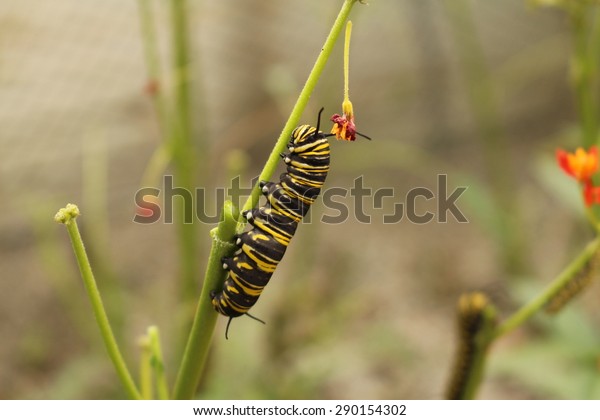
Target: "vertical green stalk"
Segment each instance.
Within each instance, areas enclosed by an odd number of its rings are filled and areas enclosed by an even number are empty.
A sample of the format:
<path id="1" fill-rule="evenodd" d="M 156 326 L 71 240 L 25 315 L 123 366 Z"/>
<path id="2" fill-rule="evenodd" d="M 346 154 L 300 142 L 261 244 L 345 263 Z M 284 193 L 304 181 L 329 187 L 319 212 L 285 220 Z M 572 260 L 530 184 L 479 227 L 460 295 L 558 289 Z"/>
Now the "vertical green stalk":
<path id="1" fill-rule="evenodd" d="M 68 204 L 65 208 L 61 209 L 55 216 L 55 221 L 66 226 L 73 248 L 87 293 L 91 303 L 93 311 L 108 353 L 114 365 L 118 375 L 131 399 L 141 399 L 141 395 L 136 386 L 118 347 L 96 283 L 85 249 L 75 218 L 79 215 L 79 209 L 74 204 Z"/>
<path id="2" fill-rule="evenodd" d="M 146 68 L 148 72 L 149 84 L 154 87 L 151 92 L 161 131 L 167 139 L 155 152 L 143 176 L 143 185 L 153 185 L 157 175 L 164 170 L 169 161 L 173 162 L 176 186 L 192 191 L 195 185 L 196 167 L 196 149 L 193 143 L 191 121 L 190 68 L 187 12 L 188 4 L 186 0 L 170 0 L 171 14 L 170 26 L 171 30 L 173 89 L 172 109 L 168 108 L 162 78 L 154 15 L 150 0 L 139 0 L 140 22 L 144 44 Z M 174 202 L 174 220 L 178 233 L 182 294 L 184 304 L 192 301 L 197 294 L 197 269 L 198 247 L 193 214 L 191 214 L 181 198 Z"/>
<path id="3" fill-rule="evenodd" d="M 493 83 L 485 63 L 485 58 L 477 37 L 477 32 L 468 0 L 445 0 L 445 4 L 463 72 L 472 111 L 483 141 L 483 154 L 488 171 L 496 215 L 495 233 L 499 239 L 504 265 L 507 271 L 512 274 L 519 274 L 525 269 L 523 240 L 520 234 L 518 209 L 513 190 L 515 184 L 510 166 L 511 160 L 505 143 L 495 97 Z"/>
<path id="4" fill-rule="evenodd" d="M 184 353 L 175 384 L 174 399 L 189 399 L 194 397 L 206 360 L 212 336 L 218 315 L 212 306 L 210 296 L 210 292 L 221 288 L 227 274 L 221 267 L 221 258 L 229 254 L 235 248 L 231 240 L 238 227 L 238 216 L 232 207 L 231 202 L 227 202 L 223 209 L 223 217 L 217 228 L 211 231 L 213 241 L 200 298 L 192 327 Z M 272 176 L 280 159 L 279 154 L 284 150 L 291 132 L 298 122 L 318 81 L 335 43 L 354 4 L 358 0 L 345 0 L 320 53 L 314 65 L 286 123 L 259 177 L 260 180 L 269 180 Z M 243 208 L 248 209 L 255 207 L 258 201 L 260 192 L 257 185 Z"/>
<path id="5" fill-rule="evenodd" d="M 588 61 L 590 70 L 591 80 L 589 88 L 593 96 L 593 110 L 589 112 L 593 115 L 594 123 L 593 127 L 591 130 L 596 137 L 595 142 L 600 144 L 600 137 L 598 136 L 600 112 L 600 99 L 598 96 L 598 89 L 600 89 L 600 5 L 593 5 L 590 18 L 591 20 L 590 39 L 588 49 L 588 53 L 589 57 Z"/>
<path id="6" fill-rule="evenodd" d="M 140 389 L 143 399 L 153 399 L 154 391 L 153 385 L 155 381 L 158 398 L 162 400 L 169 400 L 169 391 L 165 373 L 165 369 L 158 329 L 156 326 L 152 326 L 147 329 L 147 333 L 139 340 L 139 345 L 141 349 L 140 366 Z"/>
<path id="7" fill-rule="evenodd" d="M 147 93 L 151 95 L 161 130 L 164 136 L 167 131 L 167 115 L 165 101 L 163 81 L 158 48 L 158 42 L 156 32 L 156 24 L 154 12 L 151 3 L 152 0 L 138 0 L 138 6 L 140 17 L 140 22 L 144 51 L 144 55 L 148 78 Z"/>
<path id="8" fill-rule="evenodd" d="M 190 70 L 188 30 L 187 12 L 189 3 L 185 0 L 171 0 L 172 62 L 174 85 L 174 109 L 171 115 L 171 131 L 173 160 L 177 185 L 191 192 L 195 188 L 196 152 L 192 139 L 191 121 Z M 195 218 L 193 214 L 186 214 L 186 207 L 183 200 L 176 200 L 174 205 L 175 223 L 178 229 L 183 302 L 187 304 L 197 296 L 198 279 L 197 264 L 198 253 L 196 235 L 196 226 L 193 222 Z M 186 224 L 186 216 L 190 217 L 192 222 Z"/>
<path id="9" fill-rule="evenodd" d="M 149 400 L 153 399 L 153 380 L 152 359 L 152 355 L 150 343 L 150 339 L 147 334 L 140 339 L 139 344 L 141 350 L 140 355 L 139 379 L 141 396 L 145 400 Z"/>
<path id="10" fill-rule="evenodd" d="M 231 202 L 227 201 L 224 206 L 222 219 L 217 228 L 211 231 L 212 246 L 207 265 L 204 281 L 195 316 L 176 381 L 174 391 L 174 399 L 191 399 L 195 394 L 204 366 L 218 315 L 211 303 L 210 292 L 221 288 L 227 274 L 222 268 L 221 259 L 232 252 L 234 245 L 231 240 L 235 232 L 237 216 Z"/>
<path id="11" fill-rule="evenodd" d="M 159 330 L 155 325 L 148 328 L 148 333 L 149 342 L 152 358 L 152 366 L 156 383 L 157 392 L 159 399 L 165 400 L 169 400 L 169 392 L 165 370 L 164 360 L 160 343 Z"/>
<path id="12" fill-rule="evenodd" d="M 139 11 L 141 32 L 144 50 L 145 63 L 148 75 L 147 88 L 147 93 L 151 96 L 158 123 L 159 129 L 163 137 L 168 138 L 170 135 L 168 112 L 165 99 L 165 89 L 163 85 L 163 79 L 162 75 L 156 30 L 156 23 L 154 10 L 151 4 L 152 0 L 138 0 L 138 7 Z M 164 171 L 171 158 L 170 151 L 170 142 L 164 140 L 154 152 L 142 177 L 142 186 L 150 186 L 155 185 L 157 179 Z"/>
<path id="13" fill-rule="evenodd" d="M 598 28 L 598 7 L 594 5 L 575 5 L 570 11 L 573 30 L 574 53 L 571 62 L 571 75 L 575 90 L 579 113 L 580 124 L 582 133 L 582 143 L 587 147 L 598 143 L 598 100 L 597 96 L 598 80 L 598 66 L 600 35 Z"/>
<path id="14" fill-rule="evenodd" d="M 188 8 L 188 4 L 187 0 L 171 0 L 171 21 L 173 56 L 174 83 L 175 107 L 178 112 L 178 131 L 180 132 L 181 140 L 184 144 L 191 141 L 190 106 L 190 64 L 189 55 L 188 22 L 187 18 Z"/>
<path id="15" fill-rule="evenodd" d="M 69 319 L 79 335 L 91 344 L 96 338 L 96 332 L 90 329 L 86 319 L 89 309 L 86 302 L 80 299 L 73 299 L 73 291 L 72 284 L 79 279 L 65 255 L 64 250 L 56 245 L 59 241 L 53 225 L 49 225 L 47 220 L 50 204 L 33 203 L 25 202 L 21 208 L 31 210 L 32 226 L 35 237 L 34 243 L 40 256 L 42 266 L 60 300 L 61 305 L 68 313 Z"/>

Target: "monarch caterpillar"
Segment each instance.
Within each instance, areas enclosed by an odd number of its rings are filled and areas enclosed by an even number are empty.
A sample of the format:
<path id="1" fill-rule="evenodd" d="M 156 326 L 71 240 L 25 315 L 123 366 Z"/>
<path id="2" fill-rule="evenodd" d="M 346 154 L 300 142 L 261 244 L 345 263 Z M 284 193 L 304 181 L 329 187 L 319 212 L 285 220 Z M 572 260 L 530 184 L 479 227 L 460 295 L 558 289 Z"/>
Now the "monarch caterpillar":
<path id="1" fill-rule="evenodd" d="M 480 348 L 481 344 L 477 340 L 480 333 L 485 324 L 485 310 L 490 307 L 490 303 L 486 295 L 476 292 L 475 293 L 463 294 L 460 298 L 458 306 L 458 323 L 459 345 L 454 367 L 446 395 L 447 399 L 464 399 L 469 385 L 469 380 L 472 380 L 471 374 L 478 361 L 478 353 L 485 349 Z"/>
<path id="2" fill-rule="evenodd" d="M 581 268 L 581 269 L 573 274 L 570 280 L 549 299 L 545 306 L 545 312 L 549 314 L 556 314 L 561 310 L 573 299 L 577 296 L 593 281 L 598 269 L 600 257 L 599 255 L 593 255 Z"/>
<path id="3" fill-rule="evenodd" d="M 288 170 L 281 174 L 279 183 L 261 181 L 259 185 L 267 200 L 264 206 L 241 213 L 252 226 L 251 230 L 237 235 L 234 239 L 238 249 L 233 256 L 222 258 L 223 268 L 229 272 L 221 291 L 211 291 L 211 302 L 216 311 L 229 318 L 226 330 L 226 339 L 232 318 L 246 315 L 261 322 L 264 322 L 247 313 L 260 296 L 286 251 L 299 223 L 309 210 L 311 205 L 315 201 L 328 174 L 330 158 L 330 149 L 327 137 L 334 136 L 319 131 L 322 108 L 318 115 L 317 127 L 301 125 L 294 129 L 288 144 L 289 154 L 280 154 Z"/>

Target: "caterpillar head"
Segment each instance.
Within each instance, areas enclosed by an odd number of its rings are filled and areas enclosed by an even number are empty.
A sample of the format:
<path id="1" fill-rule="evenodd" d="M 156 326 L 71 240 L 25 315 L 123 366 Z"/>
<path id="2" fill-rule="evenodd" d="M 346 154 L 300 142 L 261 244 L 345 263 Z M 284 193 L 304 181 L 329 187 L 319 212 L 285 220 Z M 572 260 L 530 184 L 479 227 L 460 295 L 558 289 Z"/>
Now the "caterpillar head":
<path id="1" fill-rule="evenodd" d="M 320 122 L 322 111 L 323 113 L 324 108 L 321 108 L 318 114 L 317 124 L 316 128 L 309 125 L 301 125 L 295 128 L 292 133 L 290 141 L 288 145 L 288 149 L 292 152 L 294 151 L 294 146 L 300 146 L 306 143 L 309 143 L 315 140 L 315 137 L 321 138 L 325 138 L 331 135 L 326 135 L 319 130 L 320 126 Z"/>
<path id="2" fill-rule="evenodd" d="M 301 145 L 306 142 L 312 140 L 313 134 L 317 133 L 317 129 L 309 125 L 301 125 L 294 129 L 292 133 L 290 142 L 290 146 L 296 146 Z"/>

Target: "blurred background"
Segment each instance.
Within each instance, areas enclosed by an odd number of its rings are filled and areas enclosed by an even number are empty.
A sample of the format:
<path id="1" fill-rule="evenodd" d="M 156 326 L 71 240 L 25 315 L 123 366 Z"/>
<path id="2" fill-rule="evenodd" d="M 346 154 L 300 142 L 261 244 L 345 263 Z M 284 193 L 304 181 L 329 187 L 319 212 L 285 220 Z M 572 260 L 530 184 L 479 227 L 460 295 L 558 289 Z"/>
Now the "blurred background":
<path id="1" fill-rule="evenodd" d="M 341 225 L 320 223 L 321 215 L 337 213 L 317 202 L 252 314 L 268 322 L 264 326 L 245 317 L 233 321 L 227 342 L 224 337 L 225 317 L 219 320 L 199 398 L 442 399 L 456 348 L 455 303 L 462 292 L 481 290 L 490 296 L 503 318 L 549 283 L 593 236 L 584 220 L 576 184 L 562 175 L 554 162 L 554 149 L 581 145 L 576 99 L 569 71 L 574 42 L 571 21 L 561 9 L 532 7 L 522 0 L 488 1 L 372 0 L 368 6 L 354 6 L 349 85 L 358 129 L 374 139 L 332 143 L 332 166 L 326 186 L 350 189 L 359 175 L 368 189 L 393 188 L 395 196 L 376 209 L 369 197 L 363 203 L 372 223 L 361 223 L 352 215 L 355 204 L 348 196 L 351 217 Z M 64 227 L 53 222 L 54 213 L 69 201 L 80 205 L 79 225 L 119 343 L 135 372 L 139 358 L 138 340 L 150 324 L 160 327 L 169 380 L 173 381 L 210 246 L 209 225 L 196 223 L 190 232 L 195 239 L 191 286 L 182 284 L 181 231 L 176 223 L 133 224 L 136 191 L 146 186 L 162 188 L 162 174 L 175 174 L 174 185 L 186 185 L 164 154 L 165 126 L 155 99 L 164 93 L 167 108 L 178 110 L 167 98 L 176 95 L 178 75 L 170 72 L 172 18 L 167 2 L 53 0 L 5 0 L 0 3 L 0 309 L 0 399 L 123 398 L 123 392 L 101 342 Z M 240 175 L 244 187 L 259 173 L 309 72 L 342 2 L 312 0 L 284 2 L 189 0 L 189 67 L 185 78 L 189 94 L 192 186 L 227 187 L 232 176 Z M 600 314 L 597 284 L 557 317 L 542 316 L 494 344 L 479 398 L 600 398 Z M 383 217 L 415 187 L 437 189 L 437 174 L 447 174 L 449 195 L 457 186 L 469 187 L 456 203 L 469 222 L 459 224 L 449 213 L 447 222 L 383 224 Z M 312 125 L 321 106 L 327 116 L 341 111 L 343 83 L 341 38 L 301 120 Z M 139 4 L 151 5 L 161 79 L 150 77 Z M 437 211 L 436 200 L 420 200 L 416 212 Z M 219 214 L 213 199 L 207 201 L 207 215 Z"/>

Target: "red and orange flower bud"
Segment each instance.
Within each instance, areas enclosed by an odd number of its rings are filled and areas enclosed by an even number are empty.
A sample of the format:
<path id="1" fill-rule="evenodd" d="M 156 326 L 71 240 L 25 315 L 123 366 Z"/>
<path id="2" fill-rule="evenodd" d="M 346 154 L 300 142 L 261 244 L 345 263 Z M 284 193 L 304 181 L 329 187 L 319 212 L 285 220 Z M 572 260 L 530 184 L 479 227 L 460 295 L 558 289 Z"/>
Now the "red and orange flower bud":
<path id="1" fill-rule="evenodd" d="M 593 146 L 587 151 L 581 147 L 577 148 L 573 154 L 561 149 L 557 149 L 556 154 L 557 161 L 562 170 L 570 176 L 574 178 L 584 187 L 582 191 L 585 204 L 588 208 L 594 204 L 600 204 L 600 186 L 595 186 L 592 177 L 599 169 L 599 165 L 598 150 L 596 146 Z"/>
<path id="2" fill-rule="evenodd" d="M 585 182 L 589 180 L 593 174 L 597 172 L 599 165 L 597 147 L 593 146 L 587 151 L 580 147 L 576 149 L 575 153 L 569 153 L 559 148 L 556 152 L 556 156 L 560 167 L 569 175 L 581 182 Z"/>
<path id="3" fill-rule="evenodd" d="M 594 186 L 591 181 L 586 181 L 584 184 L 583 192 L 584 202 L 588 208 L 594 204 L 600 204 L 600 187 Z"/>
<path id="4" fill-rule="evenodd" d="M 344 100 L 342 105 L 343 115 L 335 114 L 330 118 L 334 125 L 330 133 L 335 134 L 337 140 L 355 141 L 356 137 L 356 127 L 354 121 L 353 109 L 352 104 L 349 100 Z"/>

